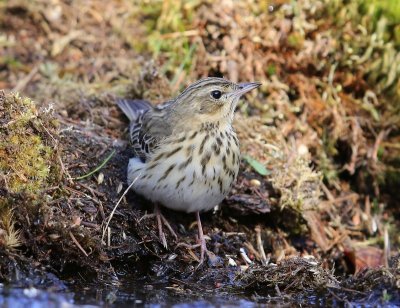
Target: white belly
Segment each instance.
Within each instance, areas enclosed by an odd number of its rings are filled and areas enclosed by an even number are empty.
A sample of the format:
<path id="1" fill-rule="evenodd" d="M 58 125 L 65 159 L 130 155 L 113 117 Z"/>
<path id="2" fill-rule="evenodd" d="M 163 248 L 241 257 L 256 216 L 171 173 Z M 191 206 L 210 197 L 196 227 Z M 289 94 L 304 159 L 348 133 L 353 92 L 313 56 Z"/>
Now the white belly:
<path id="1" fill-rule="evenodd" d="M 201 148 L 201 144 L 205 137 L 205 133 L 199 133 L 194 139 L 182 141 L 182 150 L 173 153 L 180 145 L 168 140 L 158 149 L 146 163 L 142 163 L 139 159 L 135 158 L 130 159 L 128 167 L 128 180 L 130 184 L 134 179 L 133 189 L 137 192 L 153 202 L 157 202 L 171 209 L 188 212 L 206 211 L 211 209 L 222 201 L 229 191 L 238 173 L 239 161 L 237 143 L 231 141 L 229 154 L 222 150 L 216 151 L 215 146 L 216 140 L 209 137 Z M 222 142 L 221 149 L 226 147 L 229 138 L 221 138 Z M 207 164 L 202 164 L 203 158 L 207 157 Z M 175 141 L 184 135 L 174 137 Z M 164 156 L 157 159 L 160 155 Z"/>

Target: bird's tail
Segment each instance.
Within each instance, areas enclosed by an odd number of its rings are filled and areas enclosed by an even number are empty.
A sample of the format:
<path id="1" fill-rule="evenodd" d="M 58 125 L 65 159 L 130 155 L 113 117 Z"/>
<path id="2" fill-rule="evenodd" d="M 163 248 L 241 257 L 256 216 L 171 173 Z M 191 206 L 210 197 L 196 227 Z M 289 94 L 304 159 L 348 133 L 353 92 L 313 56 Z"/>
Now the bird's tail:
<path id="1" fill-rule="evenodd" d="M 137 122 L 139 118 L 145 111 L 149 110 L 152 106 L 148 101 L 142 100 L 121 99 L 117 99 L 117 103 L 119 107 L 128 118 L 131 122 Z"/>

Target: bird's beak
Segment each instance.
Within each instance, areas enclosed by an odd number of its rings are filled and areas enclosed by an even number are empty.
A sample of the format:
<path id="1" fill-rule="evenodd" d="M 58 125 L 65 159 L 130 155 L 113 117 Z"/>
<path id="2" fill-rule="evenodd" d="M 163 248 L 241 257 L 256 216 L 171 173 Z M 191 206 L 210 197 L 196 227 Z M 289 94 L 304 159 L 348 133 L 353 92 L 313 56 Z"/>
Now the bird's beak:
<path id="1" fill-rule="evenodd" d="M 233 92 L 232 93 L 235 97 L 239 97 L 248 92 L 254 89 L 259 87 L 262 84 L 259 82 L 248 82 L 246 83 L 241 83 L 239 84 L 239 88 Z"/>

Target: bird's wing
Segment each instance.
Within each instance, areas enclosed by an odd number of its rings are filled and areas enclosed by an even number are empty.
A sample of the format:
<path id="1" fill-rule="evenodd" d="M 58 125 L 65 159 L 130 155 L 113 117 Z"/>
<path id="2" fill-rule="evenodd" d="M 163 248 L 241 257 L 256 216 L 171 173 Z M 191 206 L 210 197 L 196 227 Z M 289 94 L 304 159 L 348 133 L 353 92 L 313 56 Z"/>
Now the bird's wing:
<path id="1" fill-rule="evenodd" d="M 130 139 L 135 155 L 145 162 L 148 156 L 153 153 L 158 146 L 161 140 L 171 135 L 172 131 L 172 125 L 166 118 L 166 114 L 168 113 L 168 109 L 173 102 L 174 101 L 168 101 L 153 107 L 148 101 L 138 100 L 120 99 L 116 102 L 121 109 L 130 120 Z"/>
<path id="2" fill-rule="evenodd" d="M 153 108 L 151 104 L 147 101 L 146 100 L 132 99 L 120 99 L 120 98 L 116 100 L 117 104 L 122 111 L 127 116 L 131 123 L 134 122 L 138 122 L 139 119 L 144 113 Z"/>
<path id="3" fill-rule="evenodd" d="M 155 107 L 146 111 L 141 117 L 139 117 L 137 123 L 131 123 L 130 132 L 131 139 L 131 143 L 136 154 L 142 161 L 146 161 L 147 157 L 153 153 L 158 146 L 161 141 L 172 134 L 172 127 L 170 123 L 165 119 L 166 110 Z"/>

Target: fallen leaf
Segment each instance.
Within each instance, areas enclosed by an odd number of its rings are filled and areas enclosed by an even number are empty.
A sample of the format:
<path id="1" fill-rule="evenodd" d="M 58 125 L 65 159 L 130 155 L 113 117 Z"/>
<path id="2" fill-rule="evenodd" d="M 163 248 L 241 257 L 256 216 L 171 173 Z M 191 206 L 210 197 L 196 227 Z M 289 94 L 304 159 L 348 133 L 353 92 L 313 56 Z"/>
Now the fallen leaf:
<path id="1" fill-rule="evenodd" d="M 355 274 L 367 268 L 376 268 L 380 267 L 384 265 L 384 257 L 383 250 L 379 248 L 371 246 L 365 246 L 367 247 L 351 248 L 345 248 L 344 253 L 349 260 L 355 268 L 354 272 Z"/>
<path id="2" fill-rule="evenodd" d="M 262 163 L 251 157 L 247 155 L 246 154 L 243 158 L 255 171 L 261 175 L 265 176 L 270 174 L 271 173 Z"/>

